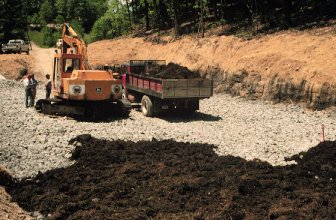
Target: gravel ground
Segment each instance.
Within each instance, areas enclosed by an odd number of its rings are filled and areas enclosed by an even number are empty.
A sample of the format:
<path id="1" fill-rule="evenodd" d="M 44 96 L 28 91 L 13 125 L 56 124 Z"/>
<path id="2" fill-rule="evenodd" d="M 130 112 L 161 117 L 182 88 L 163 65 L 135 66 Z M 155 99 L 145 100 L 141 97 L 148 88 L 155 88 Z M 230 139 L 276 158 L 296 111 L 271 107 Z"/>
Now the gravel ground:
<path id="1" fill-rule="evenodd" d="M 191 117 L 164 116 L 159 118 L 146 118 L 139 112 L 133 110 L 127 119 L 115 118 L 105 122 L 98 123 L 77 121 L 67 117 L 52 117 L 40 114 L 33 109 L 25 109 L 23 102 L 24 92 L 21 83 L 7 80 L 0 80 L 0 110 L 1 114 L 0 127 L 1 131 L 0 142 L 0 163 L 10 170 L 17 177 L 21 178 L 35 175 L 39 172 L 43 172 L 58 167 L 68 166 L 72 163 L 69 158 L 75 145 L 68 145 L 69 140 L 81 134 L 90 134 L 96 138 L 129 140 L 133 141 L 157 139 L 173 139 L 177 141 L 208 143 L 218 146 L 217 153 L 221 155 L 234 155 L 250 160 L 257 159 L 266 161 L 274 165 L 285 165 L 293 161 L 286 162 L 285 158 L 317 145 L 321 139 L 321 124 L 325 126 L 326 140 L 336 140 L 336 115 L 335 110 L 313 112 L 297 105 L 280 104 L 274 105 L 270 103 L 259 101 L 250 101 L 225 95 L 216 95 L 209 99 L 201 101 L 200 111 Z M 42 98 L 44 91 L 39 87 L 38 98 Z"/>

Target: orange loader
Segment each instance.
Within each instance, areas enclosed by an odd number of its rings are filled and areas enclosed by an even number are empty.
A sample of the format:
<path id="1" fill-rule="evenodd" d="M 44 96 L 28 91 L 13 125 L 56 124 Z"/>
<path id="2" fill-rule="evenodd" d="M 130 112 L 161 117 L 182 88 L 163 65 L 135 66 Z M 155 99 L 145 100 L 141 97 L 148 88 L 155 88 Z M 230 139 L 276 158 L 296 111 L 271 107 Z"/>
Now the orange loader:
<path id="1" fill-rule="evenodd" d="M 47 114 L 55 114 L 78 115 L 84 116 L 92 118 L 97 118 L 115 115 L 127 116 L 130 112 L 131 108 L 131 104 L 125 97 L 121 79 L 119 74 L 100 70 L 92 70 L 88 62 L 86 45 L 82 38 L 67 24 L 63 24 L 63 28 L 60 49 L 56 49 L 54 54 L 51 78 L 52 84 L 52 94 L 53 98 L 47 99 L 41 99 L 37 101 L 36 106 L 37 111 Z"/>

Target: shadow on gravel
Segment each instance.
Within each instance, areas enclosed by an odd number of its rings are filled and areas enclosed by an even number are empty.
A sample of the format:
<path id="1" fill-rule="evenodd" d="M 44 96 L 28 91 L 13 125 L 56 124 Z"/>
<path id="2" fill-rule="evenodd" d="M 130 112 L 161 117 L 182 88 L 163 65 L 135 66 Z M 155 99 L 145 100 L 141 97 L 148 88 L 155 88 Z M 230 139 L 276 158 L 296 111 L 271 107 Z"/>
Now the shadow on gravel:
<path id="1" fill-rule="evenodd" d="M 78 122 L 84 122 L 99 123 L 103 123 L 101 122 L 107 123 L 124 119 L 128 119 L 131 117 L 127 116 L 123 116 L 117 115 L 116 116 L 112 116 L 100 118 L 95 118 L 80 116 L 75 116 L 71 117 L 72 119 L 77 121 Z"/>
<path id="2" fill-rule="evenodd" d="M 183 122 L 202 121 L 209 121 L 211 122 L 218 121 L 222 120 L 222 118 L 218 116 L 214 116 L 212 115 L 199 112 L 196 112 L 190 115 L 184 114 L 179 114 L 172 112 L 173 113 L 169 113 L 158 115 L 158 117 L 169 122 L 174 123 Z"/>
<path id="3" fill-rule="evenodd" d="M 45 173 L 41 173 L 31 180 L 24 180 L 15 184 L 9 184 L 6 188 L 13 198 L 21 206 L 29 211 L 39 211 L 51 219 L 85 219 L 94 217 L 96 219 L 278 219 L 334 219 L 336 211 L 336 194 L 335 190 L 336 166 L 336 142 L 327 142 L 319 145 L 305 153 L 293 157 L 299 164 L 283 167 L 274 167 L 267 163 L 258 161 L 247 161 L 241 158 L 230 156 L 219 156 L 214 153 L 212 145 L 183 143 L 175 142 L 173 140 L 132 142 L 99 140 L 83 134 L 70 142 L 77 146 L 72 156 L 77 162 L 69 167 L 52 170 Z"/>

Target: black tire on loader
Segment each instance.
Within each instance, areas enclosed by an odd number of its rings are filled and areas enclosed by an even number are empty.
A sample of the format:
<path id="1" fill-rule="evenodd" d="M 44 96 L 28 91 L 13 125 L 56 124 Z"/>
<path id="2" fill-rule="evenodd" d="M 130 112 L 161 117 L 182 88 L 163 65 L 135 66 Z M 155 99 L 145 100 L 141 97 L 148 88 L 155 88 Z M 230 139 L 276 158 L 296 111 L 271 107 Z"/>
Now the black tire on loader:
<path id="1" fill-rule="evenodd" d="M 126 99 L 122 99 L 117 101 L 117 107 L 118 111 L 117 109 L 118 114 L 122 117 L 126 117 L 129 116 L 130 113 L 132 108 L 131 103 Z"/>
<path id="2" fill-rule="evenodd" d="M 50 101 L 43 99 L 36 101 L 35 107 L 36 111 L 44 114 L 51 114 L 51 105 Z"/>
<path id="3" fill-rule="evenodd" d="M 152 117 L 154 116 L 154 112 L 153 103 L 149 96 L 144 95 L 142 98 L 141 103 L 141 108 L 143 115 L 148 117 Z"/>

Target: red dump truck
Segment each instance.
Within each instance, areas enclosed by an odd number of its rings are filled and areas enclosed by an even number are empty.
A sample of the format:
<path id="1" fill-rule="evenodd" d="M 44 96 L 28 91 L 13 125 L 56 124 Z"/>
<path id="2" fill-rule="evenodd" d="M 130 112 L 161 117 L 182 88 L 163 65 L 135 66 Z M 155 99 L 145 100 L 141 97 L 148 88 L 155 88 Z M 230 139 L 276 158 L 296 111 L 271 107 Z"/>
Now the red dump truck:
<path id="1" fill-rule="evenodd" d="M 213 80 L 199 78 L 185 79 L 179 79 L 159 77 L 148 74 L 149 69 L 160 69 L 161 67 L 166 65 L 166 61 L 162 60 L 131 60 L 120 66 L 120 71 L 122 74 L 122 79 L 125 90 L 125 94 L 134 106 L 140 107 L 144 115 L 150 117 L 165 111 L 177 111 L 188 114 L 194 113 L 197 110 L 199 110 L 199 103 L 200 99 L 209 98 L 213 95 Z"/>

